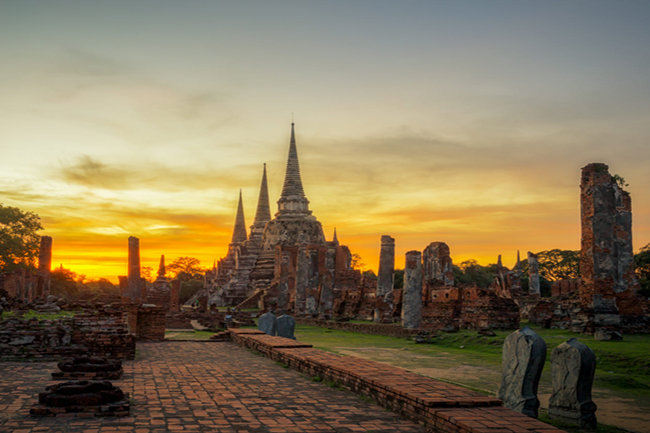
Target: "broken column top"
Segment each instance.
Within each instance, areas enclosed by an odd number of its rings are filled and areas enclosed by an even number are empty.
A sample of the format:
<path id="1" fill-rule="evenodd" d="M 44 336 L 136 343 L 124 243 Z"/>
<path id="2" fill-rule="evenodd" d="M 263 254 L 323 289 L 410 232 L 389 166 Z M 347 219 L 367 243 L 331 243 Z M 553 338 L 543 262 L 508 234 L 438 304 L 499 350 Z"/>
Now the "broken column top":
<path id="1" fill-rule="evenodd" d="M 395 244 L 395 239 L 388 235 L 383 235 L 381 238 L 381 245 L 384 246 L 394 246 Z"/>

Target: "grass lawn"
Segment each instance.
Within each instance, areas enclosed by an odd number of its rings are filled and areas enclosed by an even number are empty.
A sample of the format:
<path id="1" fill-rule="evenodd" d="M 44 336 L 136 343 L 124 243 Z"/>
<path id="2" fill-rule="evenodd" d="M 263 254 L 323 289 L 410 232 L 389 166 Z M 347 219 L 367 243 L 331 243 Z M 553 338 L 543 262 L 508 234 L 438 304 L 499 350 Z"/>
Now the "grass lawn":
<path id="1" fill-rule="evenodd" d="M 74 311 L 61 311 L 57 313 L 49 313 L 37 312 L 33 310 L 30 310 L 21 317 L 24 319 L 28 319 L 37 318 L 40 320 L 52 320 L 64 318 L 69 317 L 73 317 L 77 313 Z M 1 316 L 3 320 L 11 318 L 15 316 L 15 311 L 9 311 L 7 312 L 3 312 Z"/>
<path id="2" fill-rule="evenodd" d="M 174 330 L 170 331 L 165 331 L 165 339 L 170 340 L 206 340 L 216 333 L 215 332 L 209 331 L 183 330 Z"/>
<path id="3" fill-rule="evenodd" d="M 298 340 L 311 344 L 317 348 L 342 354 L 357 356 L 401 367 L 425 375 L 495 395 L 499 387 L 501 378 L 501 354 L 503 341 L 513 331 L 496 331 L 496 337 L 482 337 L 475 331 L 463 330 L 457 333 L 439 335 L 433 339 L 434 344 L 417 344 L 409 339 L 333 330 L 317 327 L 298 325 L 295 332 Z M 598 419 L 613 425 L 620 425 L 638 431 L 650 431 L 650 425 L 639 428 L 635 422 L 643 423 L 650 408 L 650 335 L 625 335 L 623 341 L 595 341 L 592 336 L 575 334 L 565 330 L 554 330 L 531 326 L 547 343 L 547 359 L 540 383 L 539 393 L 542 406 L 546 407 L 552 388 L 550 369 L 550 356 L 553 349 L 573 336 L 594 350 L 598 361 L 594 384 L 594 399 L 600 409 L 597 413 Z M 608 432 L 621 430 L 603 428 L 598 431 Z"/>

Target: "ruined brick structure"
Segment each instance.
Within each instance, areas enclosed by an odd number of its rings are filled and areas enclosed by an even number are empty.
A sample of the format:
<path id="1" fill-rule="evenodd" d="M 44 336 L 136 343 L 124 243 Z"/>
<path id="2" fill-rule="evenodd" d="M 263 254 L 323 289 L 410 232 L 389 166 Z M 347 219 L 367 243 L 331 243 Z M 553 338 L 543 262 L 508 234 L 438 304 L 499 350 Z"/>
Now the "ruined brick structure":
<path id="1" fill-rule="evenodd" d="M 34 299 L 34 294 L 39 281 L 39 276 L 31 271 L 19 268 L 9 273 L 0 274 L 0 288 L 6 291 L 9 296 L 18 300 L 26 302 L 32 302 Z"/>
<path id="2" fill-rule="evenodd" d="M 32 360 L 47 361 L 59 360 L 64 357 L 85 355 L 100 356 L 116 359 L 135 359 L 135 335 L 129 333 L 127 325 L 127 315 L 123 308 L 100 307 L 86 310 L 70 318 L 40 321 L 36 318 L 29 319 L 13 318 L 0 322 L 0 361 Z"/>
<path id="3" fill-rule="evenodd" d="M 216 270 L 206 275 L 206 287 L 202 293 L 209 297 L 210 305 L 251 306 L 255 304 L 266 310 L 328 318 L 332 316 L 335 306 L 340 307 L 340 299 L 347 290 L 357 289 L 361 276 L 350 269 L 351 255 L 348 248 L 339 244 L 335 231 L 333 241 L 327 242 L 321 225 L 309 209 L 309 201 L 305 195 L 300 173 L 294 127 L 292 123 L 290 144 L 284 183 L 275 217 L 271 218 L 268 193 L 266 166 L 263 173 L 255 220 L 250 229 L 250 238 L 246 233 L 241 192 L 232 240 L 227 256 L 220 260 Z M 190 302 L 204 295 L 198 293 Z"/>
<path id="4" fill-rule="evenodd" d="M 167 312 L 169 312 L 171 307 L 171 287 L 165 275 L 165 262 L 164 255 L 162 255 L 160 261 L 157 278 L 152 285 L 151 289 L 147 292 L 147 303 L 155 305 L 159 307 L 164 307 Z"/>
<path id="5" fill-rule="evenodd" d="M 426 329 L 437 329 L 447 326 L 452 326 L 457 329 L 479 329 L 483 328 L 506 329 L 518 329 L 520 320 L 519 307 L 513 299 L 500 296 L 490 289 L 484 289 L 474 286 L 468 286 L 454 287 L 446 286 L 433 291 L 430 299 L 423 310 L 423 322 L 422 327 Z"/>
<path id="6" fill-rule="evenodd" d="M 553 284 L 552 291 L 554 298 L 540 302 L 531 310 L 530 317 L 531 322 L 554 328 L 570 329 L 576 332 L 593 333 L 600 329 L 630 332 L 650 332 L 650 307 L 645 299 L 637 294 L 638 284 L 634 272 L 632 236 L 631 196 L 619 186 L 617 179 L 608 172 L 608 166 L 601 163 L 592 163 L 582 168 L 580 190 L 582 234 L 581 238 L 580 269 L 581 277 L 579 281 L 560 281 Z"/>
<path id="7" fill-rule="evenodd" d="M 499 297 L 512 299 L 519 304 L 522 297 L 524 295 L 521 282 L 522 273 L 520 259 L 519 250 L 517 253 L 517 263 L 512 271 L 502 265 L 501 255 L 498 256 L 496 273 L 494 277 L 494 282 L 491 286 L 491 288 Z"/>
<path id="8" fill-rule="evenodd" d="M 40 241 L 38 275 L 38 280 L 35 292 L 33 297 L 40 297 L 44 299 L 50 294 L 51 280 L 52 247 L 52 238 L 49 236 L 42 236 Z"/>

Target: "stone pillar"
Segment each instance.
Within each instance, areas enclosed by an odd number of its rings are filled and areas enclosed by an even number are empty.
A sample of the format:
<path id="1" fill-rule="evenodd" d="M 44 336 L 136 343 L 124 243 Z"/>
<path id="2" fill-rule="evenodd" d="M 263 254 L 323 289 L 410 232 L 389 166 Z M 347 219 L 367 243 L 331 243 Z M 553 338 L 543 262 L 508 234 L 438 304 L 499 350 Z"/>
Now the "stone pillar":
<path id="1" fill-rule="evenodd" d="M 410 251 L 406 253 L 406 258 L 404 278 L 404 283 L 401 318 L 402 318 L 402 326 L 406 328 L 419 328 L 421 323 L 422 295 L 422 254 L 418 251 Z"/>
<path id="2" fill-rule="evenodd" d="M 126 295 L 130 300 L 132 302 L 136 302 L 136 299 L 141 296 L 142 281 L 140 273 L 140 258 L 139 239 L 132 236 L 128 238 L 128 286 Z"/>
<path id="3" fill-rule="evenodd" d="M 50 292 L 51 282 L 52 243 L 52 238 L 49 236 L 42 236 L 40 241 L 39 260 L 38 274 L 39 280 L 35 296 L 39 296 L 46 299 Z"/>
<path id="4" fill-rule="evenodd" d="M 295 305 L 295 315 L 300 316 L 306 314 L 306 292 L 309 280 L 309 255 L 304 245 L 300 245 L 298 249 L 297 258 L 296 282 Z"/>
<path id="5" fill-rule="evenodd" d="M 591 397 L 591 392 L 596 364 L 596 358 L 594 352 L 585 345 L 573 338 L 561 344 L 554 349 L 551 355 L 551 368 L 553 391 L 549 401 L 548 413 L 551 418 L 579 425 L 581 429 L 595 430 L 597 425 L 595 412 L 597 408 Z"/>
<path id="6" fill-rule="evenodd" d="M 497 394 L 497 398 L 502 399 L 505 406 L 513 410 L 534 418 L 538 418 L 538 411 L 540 404 L 537 394 L 539 382 L 544 365 L 547 351 L 546 344 L 542 338 L 527 326 L 511 334 L 505 339 L 502 352 L 502 379 L 500 388 Z"/>
<path id="7" fill-rule="evenodd" d="M 582 168 L 581 185 L 581 243 L 580 268 L 582 283 L 580 287 L 580 299 L 584 306 L 591 306 L 595 294 L 602 295 L 606 300 L 616 297 L 629 289 L 633 292 L 637 291 L 638 284 L 634 272 L 634 262 L 633 257 L 631 199 L 629 193 L 622 189 L 608 171 L 608 166 L 600 163 L 592 163 Z"/>
<path id="8" fill-rule="evenodd" d="M 381 237 L 380 259 L 379 264 L 376 297 L 382 297 L 393 290 L 395 261 L 395 240 L 391 236 L 385 235 Z"/>
<path id="9" fill-rule="evenodd" d="M 540 296 L 540 286 L 539 267 L 538 256 L 529 251 L 528 254 L 528 263 L 529 285 L 529 294 L 532 295 Z"/>
<path id="10" fill-rule="evenodd" d="M 380 257 L 377 283 L 376 298 L 376 307 L 374 313 L 374 322 L 380 322 L 387 317 L 392 311 L 392 293 L 394 285 L 395 248 L 395 239 L 385 234 L 381 239 Z"/>
<path id="11" fill-rule="evenodd" d="M 320 288 L 319 311 L 319 318 L 323 320 L 329 320 L 332 315 L 333 298 L 334 296 L 333 289 L 335 265 L 336 248 L 328 248 L 325 253 L 325 268 L 321 280 Z"/>

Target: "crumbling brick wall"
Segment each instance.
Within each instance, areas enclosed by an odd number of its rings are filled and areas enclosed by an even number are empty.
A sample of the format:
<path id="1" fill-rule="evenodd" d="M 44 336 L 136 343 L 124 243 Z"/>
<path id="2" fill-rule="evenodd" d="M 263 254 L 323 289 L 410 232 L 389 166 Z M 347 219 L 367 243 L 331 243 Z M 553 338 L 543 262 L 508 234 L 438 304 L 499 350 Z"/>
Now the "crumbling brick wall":
<path id="1" fill-rule="evenodd" d="M 76 315 L 72 318 L 66 318 L 51 320 L 12 318 L 0 322 L 0 361 L 26 360 L 53 361 L 65 357 L 85 355 L 100 356 L 116 359 L 135 359 L 135 336 L 128 331 L 125 312 L 121 310 L 107 309 L 105 310 L 89 311 Z"/>

